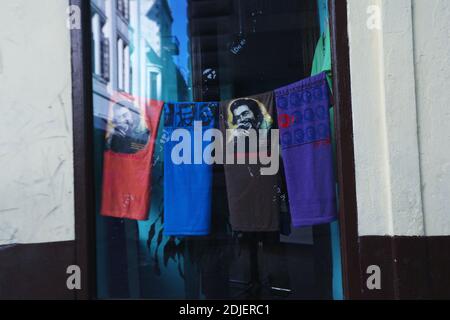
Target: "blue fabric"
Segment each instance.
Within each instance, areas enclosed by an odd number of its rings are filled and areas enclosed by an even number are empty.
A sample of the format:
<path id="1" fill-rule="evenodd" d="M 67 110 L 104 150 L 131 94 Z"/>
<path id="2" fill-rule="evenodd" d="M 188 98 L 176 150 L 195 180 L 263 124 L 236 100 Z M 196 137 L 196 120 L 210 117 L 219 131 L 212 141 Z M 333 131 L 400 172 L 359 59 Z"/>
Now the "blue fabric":
<path id="1" fill-rule="evenodd" d="M 331 239 L 332 255 L 333 277 L 333 298 L 336 300 L 344 300 L 342 277 L 342 267 L 340 245 L 340 238 L 339 221 L 335 221 L 331 223 Z M 317 0 L 320 30 L 322 36 L 321 40 L 328 42 L 323 46 L 330 46 L 328 19 L 328 0 Z M 330 110 L 330 115 L 333 139 L 333 147 L 335 151 L 334 124 L 333 126 L 334 116 L 334 111 L 332 107 Z M 331 61 L 321 61 L 320 66 L 330 68 L 330 69 L 322 69 L 316 71 L 318 72 L 326 71 L 331 72 Z M 320 57 L 323 59 L 331 59 L 331 55 L 327 55 Z M 338 194 L 338 189 L 337 192 L 337 199 L 339 199 Z M 331 83 L 330 84 L 330 90 L 332 90 Z M 339 202 L 338 207 L 339 209 Z"/>
<path id="2" fill-rule="evenodd" d="M 328 23 L 328 0 L 317 0 L 318 6 L 319 16 L 320 30 L 321 34 L 325 33 L 326 28 Z"/>
<path id="3" fill-rule="evenodd" d="M 340 249 L 340 238 L 339 221 L 336 221 L 331 224 L 331 237 L 332 255 L 333 277 L 333 300 L 343 300 L 344 298 L 343 292 L 342 273 L 342 269 Z"/>
<path id="4" fill-rule="evenodd" d="M 199 133 L 203 136 L 204 131 L 214 127 L 217 122 L 216 118 L 218 103 L 167 103 L 164 108 L 164 123 L 168 139 L 164 145 L 164 234 L 178 237 L 189 236 L 199 236 L 208 235 L 210 231 L 211 219 L 212 175 L 212 165 L 206 164 L 203 158 L 203 150 L 212 143 L 208 141 L 194 141 L 194 121 L 201 121 L 203 130 Z M 174 147 L 183 142 L 191 148 L 190 164 L 183 163 L 179 164 L 174 163 L 171 155 Z M 184 137 L 177 141 L 171 141 L 172 133 L 177 129 L 183 129 L 190 133 L 190 141 L 184 141 Z M 201 156 L 200 164 L 194 159 L 194 155 Z"/>

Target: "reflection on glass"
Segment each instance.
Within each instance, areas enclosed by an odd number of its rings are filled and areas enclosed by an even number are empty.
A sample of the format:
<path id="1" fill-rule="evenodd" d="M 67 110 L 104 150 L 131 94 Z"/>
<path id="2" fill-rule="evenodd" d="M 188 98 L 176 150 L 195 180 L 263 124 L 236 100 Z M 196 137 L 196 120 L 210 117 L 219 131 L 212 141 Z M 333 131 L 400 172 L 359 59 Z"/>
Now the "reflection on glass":
<path id="1" fill-rule="evenodd" d="M 160 124 L 152 162 L 152 181 L 151 204 L 148 221 L 140 221 L 103 217 L 100 213 L 102 179 L 104 150 L 119 150 L 125 154 L 133 155 L 143 149 L 148 142 L 151 129 L 146 126 L 143 113 L 150 100 L 171 101 L 214 101 L 251 95 L 274 89 L 309 76 L 315 47 L 327 15 L 321 0 L 129 0 L 91 0 L 93 96 L 95 123 L 95 158 L 97 217 L 97 281 L 99 298 L 176 298 L 180 299 L 231 298 L 332 298 L 332 269 L 329 226 L 313 229 L 292 230 L 291 234 L 261 234 L 233 235 L 229 226 L 223 168 L 214 168 L 213 231 L 210 237 L 182 239 L 163 236 L 163 159 L 162 144 L 166 138 Z M 242 107 L 236 110 L 237 121 L 244 127 L 253 121 Z"/>

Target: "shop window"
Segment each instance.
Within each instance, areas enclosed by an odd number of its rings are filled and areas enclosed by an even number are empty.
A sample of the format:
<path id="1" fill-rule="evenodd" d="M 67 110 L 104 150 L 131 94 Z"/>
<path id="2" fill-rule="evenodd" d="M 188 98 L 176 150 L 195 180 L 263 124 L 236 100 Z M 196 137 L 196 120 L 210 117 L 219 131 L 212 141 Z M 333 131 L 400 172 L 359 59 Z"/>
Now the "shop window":
<path id="1" fill-rule="evenodd" d="M 273 129 L 285 124 L 300 126 L 295 135 L 285 138 L 313 142 L 317 149 L 332 143 L 328 127 L 327 104 L 315 111 L 305 110 L 279 120 L 276 108 L 277 101 L 263 103 L 254 96 L 270 95 L 280 88 L 312 77 L 313 69 L 320 70 L 326 62 L 318 63 L 315 55 L 321 56 L 318 43 L 325 52 L 330 40 L 327 36 L 328 12 L 324 0 L 165 0 L 118 2 L 106 18 L 111 28 L 121 27 L 113 21 L 126 17 L 129 34 L 124 36 L 123 30 L 109 30 L 110 39 L 116 39 L 117 62 L 102 70 L 100 47 L 99 20 L 93 17 L 94 58 L 94 73 L 117 74 L 117 87 L 109 86 L 94 93 L 95 136 L 97 284 L 99 298 L 207 299 L 329 299 L 341 297 L 342 285 L 340 281 L 339 238 L 336 233 L 334 202 L 325 220 L 295 227 L 289 201 L 294 201 L 287 191 L 286 170 L 281 162 L 273 187 L 259 198 L 246 195 L 251 200 L 238 209 L 246 214 L 251 213 L 256 215 L 248 229 L 236 226 L 232 211 L 237 209 L 233 203 L 230 181 L 235 181 L 235 189 L 241 192 L 249 180 L 240 183 L 239 175 L 259 175 L 250 168 L 233 176 L 223 164 L 214 164 L 207 175 L 201 174 L 175 184 L 166 184 L 167 177 L 178 169 L 166 165 L 170 159 L 165 152 L 172 124 L 188 129 L 197 115 L 204 126 L 229 118 L 229 124 L 248 131 L 255 126 Z M 195 205 L 209 205 L 210 214 L 205 221 L 196 220 L 196 210 L 191 210 L 192 218 L 188 222 L 208 225 L 207 231 L 196 234 L 169 232 L 169 223 L 184 223 L 181 217 L 169 216 L 170 205 L 180 206 L 189 201 Z M 257 231 L 261 219 L 252 208 L 268 199 L 277 202 L 270 214 L 277 221 Z M 328 96 L 326 85 L 308 95 L 294 95 L 283 102 L 295 107 L 309 103 L 313 96 Z M 317 119 L 324 121 L 303 131 L 303 122 Z M 218 111 L 226 101 L 230 101 L 227 115 Z M 247 189 L 256 192 L 267 185 L 260 183 Z M 313 177 L 290 175 L 290 179 L 310 179 L 314 184 Z M 317 168 L 313 166 L 308 174 L 323 171 L 320 164 Z M 336 188 L 331 182 L 331 193 L 321 197 L 330 198 Z M 164 201 L 175 195 L 175 199 L 169 203 Z"/>

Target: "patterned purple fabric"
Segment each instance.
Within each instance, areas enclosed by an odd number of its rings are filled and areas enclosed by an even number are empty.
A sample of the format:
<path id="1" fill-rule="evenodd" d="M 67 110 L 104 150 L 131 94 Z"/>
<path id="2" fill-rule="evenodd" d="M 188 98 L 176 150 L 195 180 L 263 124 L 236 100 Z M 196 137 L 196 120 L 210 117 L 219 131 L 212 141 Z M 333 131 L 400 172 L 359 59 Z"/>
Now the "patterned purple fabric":
<path id="1" fill-rule="evenodd" d="M 279 89 L 275 91 L 276 103 L 280 133 L 281 149 L 288 191 L 289 202 L 293 226 L 298 227 L 317 225 L 331 222 L 337 218 L 335 187 L 335 179 L 329 120 L 330 94 L 325 72 L 317 75 Z"/>

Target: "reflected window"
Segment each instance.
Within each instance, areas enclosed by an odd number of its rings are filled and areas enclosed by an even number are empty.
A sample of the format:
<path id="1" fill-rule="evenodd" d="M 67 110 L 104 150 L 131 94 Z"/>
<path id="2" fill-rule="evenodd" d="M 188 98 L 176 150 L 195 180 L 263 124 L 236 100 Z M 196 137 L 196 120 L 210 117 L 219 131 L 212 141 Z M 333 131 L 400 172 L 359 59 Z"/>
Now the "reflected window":
<path id="1" fill-rule="evenodd" d="M 117 0 L 117 11 L 120 16 L 127 20 L 129 20 L 130 16 L 129 17 L 130 0 Z"/>
<path id="2" fill-rule="evenodd" d="M 109 73 L 109 49 L 109 39 L 105 35 L 106 16 L 101 10 L 97 8 L 93 8 L 92 11 L 91 21 L 92 27 L 92 61 L 93 73 L 99 77 L 101 77 L 104 81 L 108 82 L 110 78 Z"/>
<path id="3" fill-rule="evenodd" d="M 130 93 L 130 81 L 131 77 L 130 60 L 130 53 L 129 46 L 120 36 L 117 41 L 117 63 L 118 85 L 118 89 Z"/>

